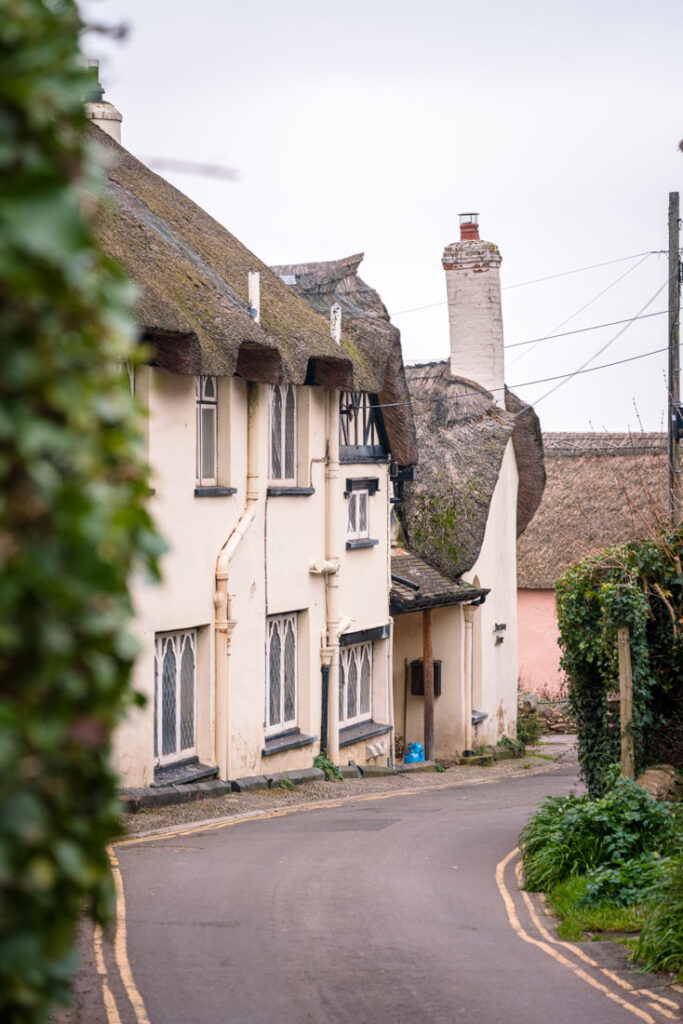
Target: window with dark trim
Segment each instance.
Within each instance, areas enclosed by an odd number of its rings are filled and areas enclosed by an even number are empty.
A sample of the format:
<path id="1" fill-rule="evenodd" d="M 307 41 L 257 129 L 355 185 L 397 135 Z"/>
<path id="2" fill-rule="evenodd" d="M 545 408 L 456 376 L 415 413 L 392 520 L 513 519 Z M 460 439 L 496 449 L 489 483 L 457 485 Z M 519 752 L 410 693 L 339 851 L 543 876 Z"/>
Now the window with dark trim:
<path id="1" fill-rule="evenodd" d="M 163 764 L 192 755 L 195 751 L 196 691 L 196 664 L 197 636 L 196 629 L 165 634 L 156 634 L 155 641 L 154 733 L 154 755 L 157 763 Z"/>
<path id="2" fill-rule="evenodd" d="M 340 392 L 339 432 L 340 456 L 347 461 L 351 461 L 354 457 L 359 459 L 380 458 L 386 457 L 387 451 L 380 434 L 377 413 L 373 404 L 372 396 L 364 392 Z"/>
<path id="3" fill-rule="evenodd" d="M 282 732 L 295 727 L 297 718 L 297 614 L 272 616 L 267 619 L 266 657 L 267 673 L 266 700 L 266 736 Z"/>
<path id="4" fill-rule="evenodd" d="M 297 413 L 296 408 L 296 392 L 294 386 L 289 385 L 276 385 L 271 388 L 270 401 L 269 480 L 296 485 L 296 463 L 297 459 L 296 444 Z"/>
<path id="5" fill-rule="evenodd" d="M 197 376 L 196 381 L 196 487 L 216 486 L 217 481 L 217 378 L 213 376 Z"/>
<path id="6" fill-rule="evenodd" d="M 372 712 L 372 643 L 367 642 L 345 647 L 340 649 L 339 702 L 339 726 L 348 725 L 370 719 Z"/>

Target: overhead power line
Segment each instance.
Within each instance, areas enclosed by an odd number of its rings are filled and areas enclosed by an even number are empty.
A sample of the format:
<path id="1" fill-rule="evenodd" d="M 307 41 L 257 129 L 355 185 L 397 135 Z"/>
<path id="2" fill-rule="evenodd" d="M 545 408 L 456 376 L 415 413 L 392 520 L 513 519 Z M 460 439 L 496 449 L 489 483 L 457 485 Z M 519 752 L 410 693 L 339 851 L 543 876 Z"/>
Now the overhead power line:
<path id="1" fill-rule="evenodd" d="M 612 265 L 645 256 L 662 254 L 665 250 L 653 250 L 646 252 L 640 253 L 597 264 L 574 269 L 545 277 L 530 280 L 504 286 L 502 290 L 508 290 L 569 276 L 586 271 Z M 428 309 L 447 305 L 446 300 L 432 303 L 395 312 L 390 315 L 394 317 Z"/>
<path id="2" fill-rule="evenodd" d="M 667 346 L 657 349 L 597 366 L 585 368 L 551 377 L 508 385 L 498 388 L 485 388 L 461 392 L 457 397 L 479 396 L 485 391 L 491 394 L 532 386 L 557 380 L 566 380 L 582 374 L 595 372 L 642 359 L 667 351 Z M 416 403 L 429 404 L 443 401 L 443 396 L 431 398 L 413 398 L 409 403 L 402 402 L 378 404 L 375 408 L 384 408 L 407 407 Z M 535 406 L 538 402 L 534 402 L 530 405 Z"/>
<path id="3" fill-rule="evenodd" d="M 554 327 L 549 333 L 553 334 L 578 316 L 640 266 L 649 258 L 650 253 L 647 253 L 635 264 L 631 266 L 614 280 L 585 303 L 577 310 Z M 534 345 L 527 351 L 519 354 L 509 365 L 513 365 L 533 352 L 536 346 Z"/>
<path id="4" fill-rule="evenodd" d="M 585 370 L 592 362 L 618 339 L 631 325 L 658 296 L 664 289 L 668 287 L 668 276 L 667 279 L 648 301 L 643 305 L 634 318 L 629 321 L 574 372 L 564 376 L 557 384 L 533 403 L 535 406 L 544 400 L 566 383 L 577 375 Z"/>
<path id="5" fill-rule="evenodd" d="M 664 315 L 669 311 L 665 310 L 654 313 L 649 313 L 633 317 L 611 322 L 607 322 L 565 332 L 551 334 L 531 340 L 513 343 L 504 345 L 504 349 L 515 348 L 557 338 L 561 338 L 580 333 L 583 333 L 611 326 L 616 326 L 625 323 L 631 323 L 637 320 L 649 318 Z"/>

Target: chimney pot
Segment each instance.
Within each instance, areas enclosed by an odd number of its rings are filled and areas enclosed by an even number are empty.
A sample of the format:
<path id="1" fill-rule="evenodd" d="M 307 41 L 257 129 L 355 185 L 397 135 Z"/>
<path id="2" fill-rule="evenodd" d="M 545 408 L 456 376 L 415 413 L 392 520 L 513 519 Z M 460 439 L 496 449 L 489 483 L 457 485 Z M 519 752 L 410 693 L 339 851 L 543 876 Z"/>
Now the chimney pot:
<path id="1" fill-rule="evenodd" d="M 479 231 L 478 218 L 479 214 L 475 212 L 459 213 L 460 229 L 460 235 L 461 241 L 479 240 Z"/>

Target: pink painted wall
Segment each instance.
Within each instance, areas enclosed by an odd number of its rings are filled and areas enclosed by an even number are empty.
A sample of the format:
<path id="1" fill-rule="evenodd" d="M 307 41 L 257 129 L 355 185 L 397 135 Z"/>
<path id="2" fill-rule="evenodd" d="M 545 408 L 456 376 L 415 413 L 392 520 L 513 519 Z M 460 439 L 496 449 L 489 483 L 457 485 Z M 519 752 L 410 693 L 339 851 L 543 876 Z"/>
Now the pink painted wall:
<path id="1" fill-rule="evenodd" d="M 554 593 L 551 589 L 517 589 L 518 622 L 518 675 L 521 688 L 542 696 L 558 696 L 565 677 L 559 666 L 561 652 L 557 642 L 559 634 Z"/>

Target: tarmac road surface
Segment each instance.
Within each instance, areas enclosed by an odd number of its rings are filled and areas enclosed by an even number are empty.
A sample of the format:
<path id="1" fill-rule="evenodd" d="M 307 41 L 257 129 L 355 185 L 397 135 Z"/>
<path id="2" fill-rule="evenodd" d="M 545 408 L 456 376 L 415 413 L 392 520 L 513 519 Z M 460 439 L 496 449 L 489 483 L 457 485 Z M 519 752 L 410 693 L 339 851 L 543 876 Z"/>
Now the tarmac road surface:
<path id="1" fill-rule="evenodd" d="M 633 974 L 626 969 L 622 948 L 610 943 L 559 944 L 539 901 L 519 892 L 515 871 L 517 834 L 545 794 L 565 794 L 577 783 L 574 766 L 542 774 L 434 787 L 409 793 L 374 794 L 322 807 L 288 808 L 257 817 L 193 826 L 162 838 L 138 838 L 117 846 L 114 857 L 120 892 L 116 935 L 105 942 L 96 933 L 93 960 L 105 1024 L 452 1024 L 626 1024 L 655 1024 L 680 1019 L 681 995 L 665 986 L 667 978 Z"/>

